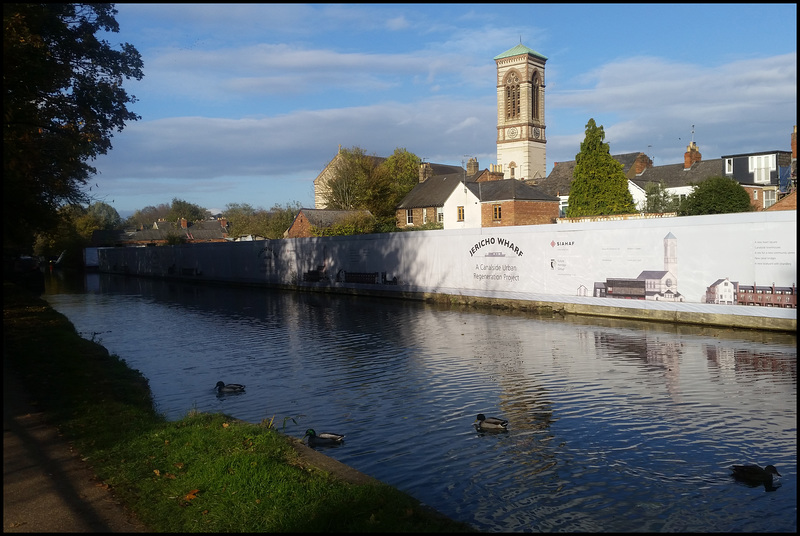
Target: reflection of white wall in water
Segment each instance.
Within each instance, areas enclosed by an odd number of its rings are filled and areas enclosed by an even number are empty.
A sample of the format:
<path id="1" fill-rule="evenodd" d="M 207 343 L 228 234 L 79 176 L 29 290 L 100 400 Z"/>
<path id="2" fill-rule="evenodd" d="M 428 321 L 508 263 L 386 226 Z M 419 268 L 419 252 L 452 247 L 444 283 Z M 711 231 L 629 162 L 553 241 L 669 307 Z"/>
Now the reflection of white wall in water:
<path id="1" fill-rule="evenodd" d="M 344 237 L 303 238 L 218 244 L 200 244 L 152 248 L 115 248 L 99 250 L 101 269 L 107 272 L 126 265 L 131 274 L 167 276 L 159 267 L 174 265 L 196 267 L 204 279 L 254 283 L 327 285 L 359 288 L 360 284 L 333 277 L 341 271 L 362 275 L 360 288 L 366 288 L 366 281 L 377 281 L 382 292 L 418 292 L 489 298 L 575 303 L 603 306 L 688 310 L 715 306 L 714 313 L 758 316 L 791 315 L 796 319 L 796 311 L 768 311 L 724 312 L 720 308 L 741 306 L 703 304 L 706 291 L 719 278 L 789 286 L 796 282 L 796 210 L 659 219 L 408 232 Z M 653 291 L 666 295 L 666 289 L 677 289 L 677 236 L 681 242 L 680 291 L 684 303 L 672 303 L 653 300 L 626 300 L 592 297 L 593 282 L 615 277 L 634 279 L 644 274 L 643 267 L 664 265 L 653 280 Z M 324 264 L 327 275 L 314 281 L 304 281 L 303 275 Z M 157 262 L 140 262 L 138 249 L 159 257 Z M 381 285 L 382 280 L 393 282 L 396 276 L 397 285 Z M 265 263 L 267 253 L 273 258 Z"/>

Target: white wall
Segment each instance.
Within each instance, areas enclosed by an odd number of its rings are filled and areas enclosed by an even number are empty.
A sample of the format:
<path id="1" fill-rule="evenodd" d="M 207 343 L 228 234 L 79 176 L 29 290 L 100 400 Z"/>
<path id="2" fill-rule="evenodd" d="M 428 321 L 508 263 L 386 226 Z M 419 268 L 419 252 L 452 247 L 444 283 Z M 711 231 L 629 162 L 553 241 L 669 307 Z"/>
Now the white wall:
<path id="1" fill-rule="evenodd" d="M 216 243 L 148 248 L 112 248 L 98 250 L 101 271 L 160 276 L 176 276 L 189 272 L 194 279 L 274 284 L 303 284 L 303 274 L 324 264 L 328 276 L 317 285 L 346 286 L 336 275 L 345 272 L 385 272 L 388 280 L 397 277 L 398 285 L 381 287 L 382 292 L 403 291 L 509 299 L 705 312 L 710 307 L 722 314 L 796 318 L 796 309 L 704 304 L 706 289 L 722 277 L 745 284 L 791 286 L 797 283 L 796 210 L 719 215 L 490 228 L 454 229 L 340 237 L 305 238 L 229 243 Z M 683 303 L 668 303 L 592 297 L 593 284 L 611 278 L 636 278 L 643 272 L 665 270 L 665 237 L 672 234 L 677 246 L 673 271 Z"/>
<path id="2" fill-rule="evenodd" d="M 463 184 L 458 184 L 443 205 L 444 213 L 443 229 L 472 229 L 481 227 L 481 204 L 475 195 Z M 458 221 L 458 206 L 464 206 L 464 221 Z"/>

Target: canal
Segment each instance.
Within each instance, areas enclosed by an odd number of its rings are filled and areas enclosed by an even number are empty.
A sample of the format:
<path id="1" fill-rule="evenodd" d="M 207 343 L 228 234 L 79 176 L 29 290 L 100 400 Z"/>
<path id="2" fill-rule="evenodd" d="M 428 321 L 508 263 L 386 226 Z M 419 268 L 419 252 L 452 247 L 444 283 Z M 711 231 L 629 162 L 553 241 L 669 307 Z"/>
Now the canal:
<path id="1" fill-rule="evenodd" d="M 794 334 L 733 330 L 584 317 L 542 317 L 527 313 L 459 308 L 406 301 L 232 287 L 206 286 L 91 273 L 75 283 L 48 273 L 44 298 L 73 323 L 83 337 L 99 342 L 148 378 L 158 410 L 175 420 L 191 411 L 222 412 L 253 423 L 268 419 L 289 435 L 300 438 L 308 427 L 347 435 L 344 444 L 323 453 L 404 491 L 445 514 L 487 532 L 795 532 L 797 528 L 797 354 Z M 741 463 L 774 464 L 781 474 L 772 490 L 744 485 L 731 479 L 729 465 Z M 478 412 L 510 420 L 506 433 L 480 434 L 472 427 Z M 216 381 L 246 384 L 245 394 L 216 396 Z"/>

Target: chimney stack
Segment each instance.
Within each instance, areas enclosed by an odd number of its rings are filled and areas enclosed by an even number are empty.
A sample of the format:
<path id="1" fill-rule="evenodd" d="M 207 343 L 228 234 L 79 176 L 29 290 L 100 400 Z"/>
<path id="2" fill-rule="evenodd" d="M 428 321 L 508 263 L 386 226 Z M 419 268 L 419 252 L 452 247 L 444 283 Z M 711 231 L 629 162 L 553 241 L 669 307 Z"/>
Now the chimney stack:
<path id="1" fill-rule="evenodd" d="M 466 170 L 467 176 L 471 176 L 476 174 L 479 170 L 479 163 L 475 157 L 469 159 L 467 163 Z"/>
<path id="2" fill-rule="evenodd" d="M 702 156 L 695 142 L 693 140 L 687 148 L 687 150 L 684 156 L 685 159 L 684 164 L 684 169 L 690 169 L 695 162 L 701 162 Z"/>
<path id="3" fill-rule="evenodd" d="M 188 223 L 186 219 L 181 217 L 179 222 L 182 229 L 187 229 L 188 227 Z"/>
<path id="4" fill-rule="evenodd" d="M 433 176 L 433 171 L 432 167 L 430 163 L 425 162 L 420 164 L 419 177 L 419 182 L 422 183 L 426 181 L 429 178 Z"/>

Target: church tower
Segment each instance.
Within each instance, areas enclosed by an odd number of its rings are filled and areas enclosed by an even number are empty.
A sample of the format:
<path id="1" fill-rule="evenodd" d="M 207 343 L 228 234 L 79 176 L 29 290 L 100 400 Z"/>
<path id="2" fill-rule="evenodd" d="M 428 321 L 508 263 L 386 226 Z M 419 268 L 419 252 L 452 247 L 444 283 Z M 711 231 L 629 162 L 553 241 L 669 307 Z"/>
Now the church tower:
<path id="1" fill-rule="evenodd" d="M 497 68 L 497 108 L 498 112 L 497 133 L 497 163 L 501 168 L 505 179 L 512 178 L 522 180 L 546 178 L 546 157 L 544 76 L 546 57 L 520 44 L 495 57 Z"/>

